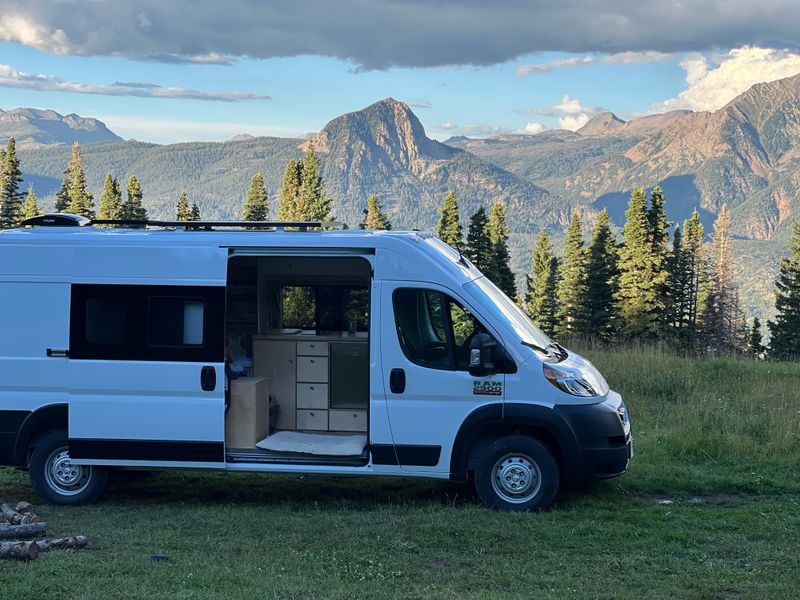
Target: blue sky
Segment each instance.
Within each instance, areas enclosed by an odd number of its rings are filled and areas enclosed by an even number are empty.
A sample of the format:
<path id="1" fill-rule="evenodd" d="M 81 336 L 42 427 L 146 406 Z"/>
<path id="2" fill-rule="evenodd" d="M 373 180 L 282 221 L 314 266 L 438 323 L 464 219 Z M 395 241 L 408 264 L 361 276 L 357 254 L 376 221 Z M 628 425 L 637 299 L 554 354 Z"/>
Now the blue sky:
<path id="1" fill-rule="evenodd" d="M 624 118 L 675 108 L 714 110 L 754 83 L 800 73 L 799 40 L 789 39 L 793 25 L 780 18 L 762 23 L 747 14 L 749 4 L 730 0 L 730 10 L 717 20 L 731 25 L 709 31 L 706 46 L 681 33 L 696 26 L 694 19 L 668 36 L 653 30 L 639 39 L 624 28 L 615 34 L 614 24 L 639 18 L 633 13 L 594 14 L 583 24 L 574 12 L 562 16 L 561 5 L 581 5 L 581 0 L 557 2 L 551 5 L 552 29 L 567 21 L 575 36 L 548 36 L 547 18 L 536 20 L 539 33 L 515 26 L 519 14 L 535 16 L 534 8 L 549 1 L 507 3 L 512 8 L 487 11 L 497 5 L 470 0 L 458 14 L 461 33 L 448 12 L 446 26 L 434 31 L 436 3 L 355 2 L 364 14 L 362 23 L 351 17 L 339 24 L 335 13 L 309 25 L 306 11 L 295 24 L 287 10 L 277 15 L 262 3 L 240 0 L 227 3 L 191 2 L 192 14 L 167 12 L 186 0 L 161 5 L 151 0 L 74 2 L 0 0 L 0 55 L 0 109 L 23 106 L 100 118 L 122 137 L 165 143 L 194 140 L 224 140 L 235 134 L 298 136 L 318 130 L 331 118 L 390 96 L 409 103 L 432 138 L 463 134 L 476 137 L 513 132 L 535 133 L 545 128 L 575 128 L 601 110 L 610 110 Z M 604 19 L 613 25 L 593 39 L 593 33 Z M 741 22 L 752 23 L 752 35 L 739 33 Z M 236 20 L 238 8 L 255 11 Z M 664 4 L 641 0 L 654 11 Z M 258 12 L 272 28 L 265 34 Z M 380 25 L 380 20 L 391 17 L 391 25 Z M 353 40 L 354 29 L 365 41 Z M 119 18 L 114 11 L 129 11 Z M 72 17 L 84 9 L 83 18 Z M 230 14 L 219 11 L 230 5 Z"/>

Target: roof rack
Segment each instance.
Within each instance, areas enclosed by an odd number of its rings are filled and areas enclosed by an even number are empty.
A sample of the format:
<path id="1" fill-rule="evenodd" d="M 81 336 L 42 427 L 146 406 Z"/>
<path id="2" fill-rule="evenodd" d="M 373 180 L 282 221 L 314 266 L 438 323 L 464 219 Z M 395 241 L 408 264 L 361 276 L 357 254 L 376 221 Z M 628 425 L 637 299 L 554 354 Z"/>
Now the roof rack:
<path id="1" fill-rule="evenodd" d="M 178 221 L 156 220 L 90 219 L 82 216 L 65 213 L 54 213 L 31 218 L 22 222 L 19 226 L 56 226 L 81 227 L 95 225 L 107 225 L 145 227 L 168 227 L 181 228 L 188 231 L 196 230 L 210 231 L 216 228 L 239 228 L 249 230 L 274 230 L 283 231 L 290 227 L 304 232 L 311 228 L 338 229 L 344 229 L 344 223 L 340 222 L 308 221 Z"/>

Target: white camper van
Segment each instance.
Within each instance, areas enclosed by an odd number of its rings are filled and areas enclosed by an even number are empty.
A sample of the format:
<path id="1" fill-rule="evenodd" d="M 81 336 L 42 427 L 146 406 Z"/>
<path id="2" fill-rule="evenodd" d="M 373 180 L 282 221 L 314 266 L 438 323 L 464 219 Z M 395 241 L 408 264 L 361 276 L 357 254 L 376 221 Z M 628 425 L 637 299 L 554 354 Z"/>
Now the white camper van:
<path id="1" fill-rule="evenodd" d="M 78 505 L 99 499 L 112 469 L 209 469 L 245 472 L 426 477 L 473 482 L 481 499 L 490 506 L 512 510 L 543 509 L 551 504 L 560 486 L 621 475 L 633 453 L 626 405 L 588 361 L 558 345 L 533 325 L 523 312 L 465 258 L 432 235 L 416 232 L 309 230 L 321 223 L 200 223 L 148 222 L 146 228 L 132 230 L 64 214 L 32 218 L 22 228 L 0 232 L 0 465 L 28 468 L 35 492 L 45 501 Z"/>

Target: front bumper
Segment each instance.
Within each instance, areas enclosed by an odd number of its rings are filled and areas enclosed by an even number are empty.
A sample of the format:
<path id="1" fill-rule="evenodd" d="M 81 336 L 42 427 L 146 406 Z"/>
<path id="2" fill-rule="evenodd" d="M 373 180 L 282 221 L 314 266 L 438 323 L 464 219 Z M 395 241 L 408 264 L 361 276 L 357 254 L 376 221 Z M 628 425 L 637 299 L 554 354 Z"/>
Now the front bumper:
<path id="1" fill-rule="evenodd" d="M 633 443 L 627 409 L 620 395 L 610 390 L 604 402 L 588 405 L 559 405 L 554 408 L 571 430 L 579 448 L 579 457 L 574 464 L 565 464 L 565 478 L 572 483 L 583 483 L 594 480 L 614 477 L 624 473 L 633 454 Z"/>

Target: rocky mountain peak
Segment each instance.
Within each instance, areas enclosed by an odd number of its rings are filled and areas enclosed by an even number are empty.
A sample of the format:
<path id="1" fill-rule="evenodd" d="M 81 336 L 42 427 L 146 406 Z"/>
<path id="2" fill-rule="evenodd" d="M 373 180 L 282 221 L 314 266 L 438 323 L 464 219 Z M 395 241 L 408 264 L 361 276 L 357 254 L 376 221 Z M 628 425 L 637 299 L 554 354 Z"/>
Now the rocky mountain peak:
<path id="1" fill-rule="evenodd" d="M 624 126 L 626 122 L 611 112 L 602 112 L 590 119 L 587 123 L 577 130 L 578 133 L 585 136 L 600 135 L 604 135 L 612 132 Z"/>

